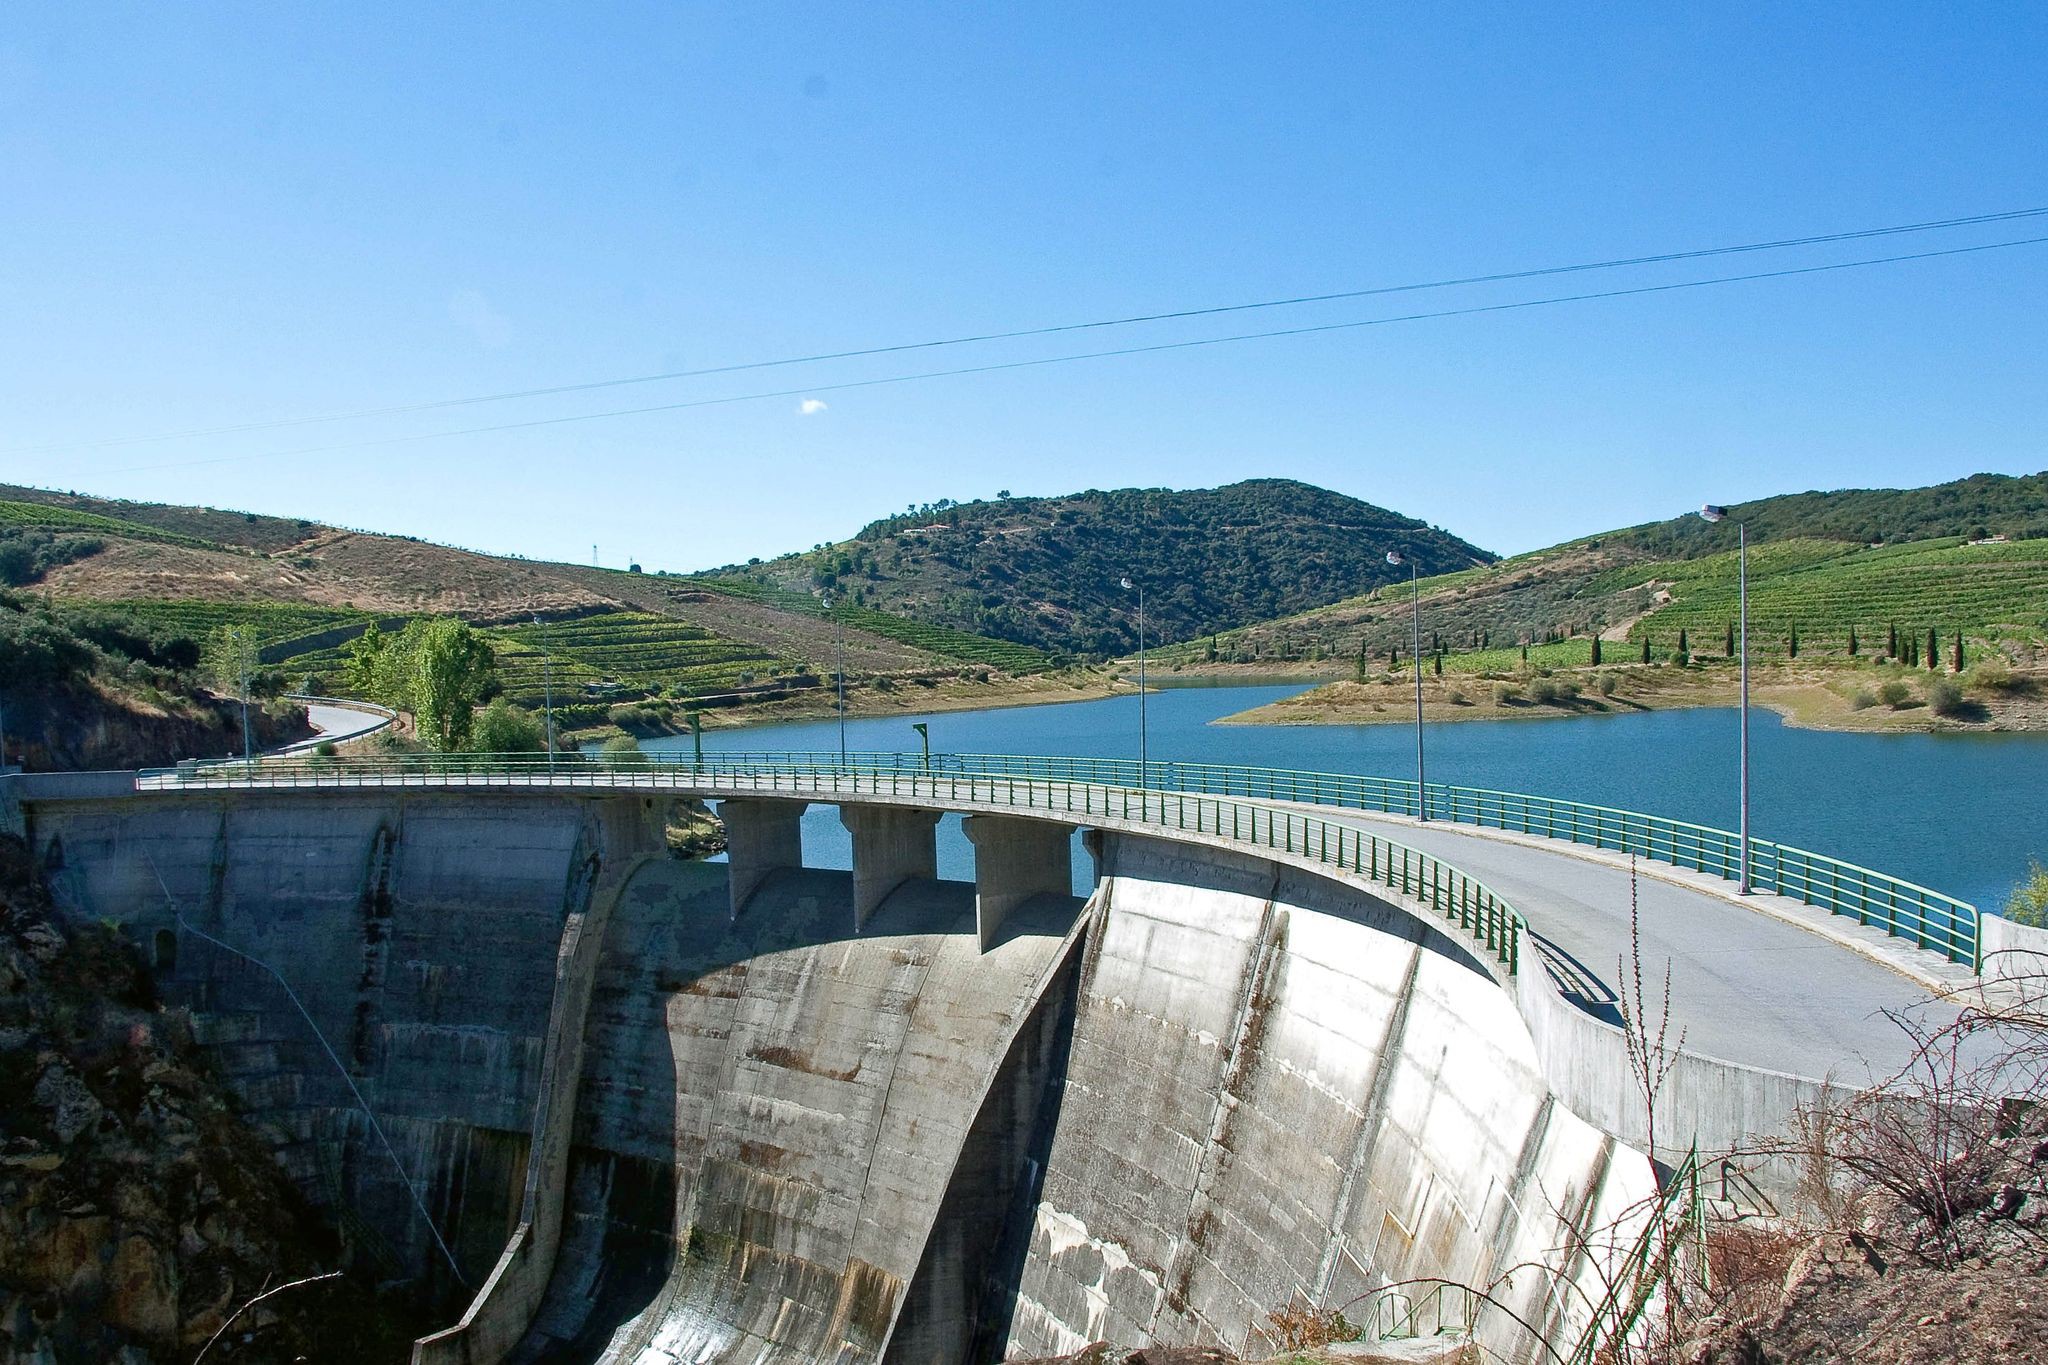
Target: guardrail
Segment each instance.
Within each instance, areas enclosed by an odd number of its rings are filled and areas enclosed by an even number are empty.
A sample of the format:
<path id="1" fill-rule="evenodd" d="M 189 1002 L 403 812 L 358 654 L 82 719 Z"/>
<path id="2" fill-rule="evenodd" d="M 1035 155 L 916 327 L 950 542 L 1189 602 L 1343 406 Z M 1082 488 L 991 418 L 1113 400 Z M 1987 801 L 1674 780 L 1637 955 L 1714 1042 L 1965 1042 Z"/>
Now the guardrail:
<path id="1" fill-rule="evenodd" d="M 1428 818 L 1556 839 L 1634 856 L 1735 881 L 1740 877 L 1740 835 L 1717 828 L 1594 804 L 1430 782 L 1427 789 Z M 1794 846 L 1751 837 L 1752 886 L 1827 910 L 1977 969 L 1981 961 L 1980 913 L 1975 905 L 1911 882 Z M 1249 767 L 1104 758 L 945 754 L 931 756 L 932 766 L 949 770 L 1089 781 L 1166 790 L 1263 798 L 1416 817 L 1423 807 L 1413 780 Z M 924 760 L 918 754 L 849 753 L 849 764 L 918 767 Z M 837 763 L 837 754 L 726 753 L 717 758 Z"/>
<path id="2" fill-rule="evenodd" d="M 1223 765 L 1054 756 L 862 752 L 845 755 L 847 771 L 940 774 L 1050 782 L 1322 805 L 1409 816 L 1423 812 L 1423 795 L 1412 780 Z M 1640 813 L 1547 797 L 1431 783 L 1426 792 L 1429 818 L 1563 840 L 1734 880 L 1740 875 L 1741 838 L 1731 831 Z M 1752 886 L 1828 910 L 1977 969 L 1981 961 L 1979 912 L 1975 906 L 1920 885 L 1790 845 L 1751 838 Z M 695 758 L 686 753 L 645 754 L 625 761 L 648 767 L 683 766 L 711 773 L 744 768 L 827 772 L 841 769 L 838 752 L 726 751 Z M 434 770 L 450 772 L 546 762 L 536 756 L 426 755 L 381 760 L 349 759 L 351 764 L 379 761 L 444 765 Z M 584 761 L 564 755 L 557 768 Z"/>
<path id="3" fill-rule="evenodd" d="M 1508 902 L 1480 881 L 1430 855 L 1365 830 L 1257 801 L 993 772 L 973 772 L 937 763 L 839 763 L 838 756 L 780 755 L 773 761 L 747 761 L 755 756 L 707 755 L 702 762 L 645 755 L 609 762 L 558 759 L 552 765 L 544 755 L 293 756 L 189 763 L 137 773 L 134 789 L 145 792 L 217 789 L 321 789 L 423 785 L 595 788 L 663 786 L 686 790 L 714 784 L 735 793 L 821 797 L 870 795 L 929 800 L 935 804 L 1040 812 L 1081 822 L 1094 818 L 1197 834 L 1322 865 L 1373 881 L 1430 908 L 1513 975 L 1518 973 L 1525 920 Z"/>

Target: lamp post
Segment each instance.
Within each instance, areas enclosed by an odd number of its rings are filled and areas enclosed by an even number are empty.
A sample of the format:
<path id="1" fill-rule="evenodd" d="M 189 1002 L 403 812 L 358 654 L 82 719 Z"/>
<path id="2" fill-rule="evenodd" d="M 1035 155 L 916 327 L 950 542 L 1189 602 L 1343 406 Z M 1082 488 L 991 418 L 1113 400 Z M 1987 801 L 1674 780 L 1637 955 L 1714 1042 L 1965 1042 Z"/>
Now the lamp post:
<path id="1" fill-rule="evenodd" d="M 1417 774 L 1418 794 L 1418 823 L 1426 822 L 1428 818 L 1424 752 L 1422 675 L 1420 655 L 1419 577 L 1416 564 L 1399 551 L 1389 550 L 1384 557 L 1389 566 L 1399 567 L 1405 564 L 1411 571 L 1411 587 L 1413 591 L 1413 654 L 1415 689 Z"/>
<path id="2" fill-rule="evenodd" d="M 929 772 L 931 765 L 930 742 L 927 722 L 912 723 L 912 728 L 919 733 L 922 746 L 922 765 L 925 771 Z"/>
<path id="3" fill-rule="evenodd" d="M 1137 594 L 1137 626 L 1139 669 L 1138 683 L 1139 691 L 1140 749 L 1140 788 L 1149 788 L 1148 734 L 1146 708 L 1146 661 L 1144 619 L 1144 590 L 1141 583 L 1134 586 Z M 1120 579 L 1120 586 L 1128 592 L 1134 589 L 1133 580 L 1127 576 Z"/>
<path id="4" fill-rule="evenodd" d="M 552 719 L 552 687 L 551 683 L 552 665 L 551 647 L 543 630 L 541 617 L 536 613 L 533 618 L 533 623 L 541 637 L 544 651 L 544 715 L 545 745 L 549 771 L 553 773 L 555 764 L 555 740 Z"/>
<path id="5" fill-rule="evenodd" d="M 1739 646 L 1740 670 L 1740 826 L 1740 864 L 1739 893 L 1746 895 L 1752 892 L 1750 818 L 1750 793 L 1749 658 L 1747 644 L 1746 549 L 1746 523 L 1738 522 Z M 1709 523 L 1719 523 L 1728 517 L 1728 508 L 1709 504 L 1701 507 L 1699 515 Z"/>
<path id="6" fill-rule="evenodd" d="M 842 768 L 846 766 L 847 756 L 845 698 L 844 629 L 843 618 L 834 617 L 836 629 L 836 648 L 837 666 L 836 670 L 839 761 Z M 832 600 L 830 592 L 819 594 L 824 609 L 829 616 L 832 611 Z"/>
<path id="7" fill-rule="evenodd" d="M 230 627 L 230 639 L 234 641 L 235 655 L 239 673 L 242 727 L 244 744 L 243 758 L 246 763 L 253 759 L 253 750 L 249 708 L 250 676 L 250 662 L 246 628 Z"/>

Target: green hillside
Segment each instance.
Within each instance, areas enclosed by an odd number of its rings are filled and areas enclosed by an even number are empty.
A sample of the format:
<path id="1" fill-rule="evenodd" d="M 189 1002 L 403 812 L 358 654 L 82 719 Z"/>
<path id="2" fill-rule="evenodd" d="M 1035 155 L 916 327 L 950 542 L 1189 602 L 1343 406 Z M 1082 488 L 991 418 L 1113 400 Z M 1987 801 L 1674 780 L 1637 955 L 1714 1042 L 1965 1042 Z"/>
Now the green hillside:
<path id="1" fill-rule="evenodd" d="M 1131 489 L 956 504 L 944 501 L 871 523 L 849 541 L 715 575 L 710 581 L 729 586 L 738 578 L 794 594 L 829 588 L 857 608 L 881 609 L 935 627 L 1006 640 L 1051 654 L 1110 655 L 1136 643 L 1135 595 L 1119 587 L 1124 577 L 1146 585 L 1147 635 L 1156 640 L 1183 639 L 1338 600 L 1393 580 L 1398 572 L 1383 560 L 1388 549 L 1409 551 L 1425 572 L 1442 573 L 1488 564 L 1493 556 L 1439 529 L 1364 502 L 1290 480 L 1262 479 L 1204 490 Z"/>
<path id="2" fill-rule="evenodd" d="M 1749 523 L 1752 646 L 1759 655 L 1788 654 L 1797 633 L 1801 658 L 1847 653 L 1852 628 L 1865 657 L 1887 644 L 1892 630 L 1924 641 L 1926 631 L 2030 647 L 2048 637 L 2048 474 L 2018 478 L 1983 474 L 1931 488 L 1795 494 L 1735 506 L 1730 521 L 1714 524 L 1693 515 L 1595 536 L 1420 583 L 1426 648 L 1457 653 L 1518 647 L 1523 643 L 1619 634 L 1633 644 L 1648 638 L 1660 652 L 1675 650 L 1682 629 L 1693 652 L 1720 652 L 1738 609 L 1734 518 Z M 1354 660 L 1361 648 L 1373 659 L 1410 647 L 1410 603 L 1403 585 L 1160 651 L 1168 663 Z M 1610 654 L 1630 648 L 1609 640 Z"/>

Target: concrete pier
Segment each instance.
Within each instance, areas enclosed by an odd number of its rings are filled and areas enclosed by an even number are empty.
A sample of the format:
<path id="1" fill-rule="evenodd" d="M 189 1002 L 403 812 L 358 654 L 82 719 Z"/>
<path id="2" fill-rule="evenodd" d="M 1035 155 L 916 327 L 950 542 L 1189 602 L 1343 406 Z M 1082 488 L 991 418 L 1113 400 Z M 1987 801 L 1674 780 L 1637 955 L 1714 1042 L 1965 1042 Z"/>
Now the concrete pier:
<path id="1" fill-rule="evenodd" d="M 1024 901 L 1041 894 L 1070 895 L 1072 890 L 1071 827 L 1047 821 L 977 814 L 963 820 L 963 832 L 975 848 L 976 924 L 980 947 L 986 952 L 993 944 L 1005 918 Z"/>
<path id="2" fill-rule="evenodd" d="M 727 799 L 718 804 L 717 814 L 726 827 L 731 917 L 736 921 L 746 902 L 772 872 L 802 868 L 801 818 L 809 803 L 792 799 Z"/>
<path id="3" fill-rule="evenodd" d="M 863 929 L 878 906 L 892 893 L 911 879 L 935 880 L 937 871 L 935 827 L 940 817 L 939 811 L 899 806 L 842 804 L 841 821 L 852 837 L 855 931 Z"/>

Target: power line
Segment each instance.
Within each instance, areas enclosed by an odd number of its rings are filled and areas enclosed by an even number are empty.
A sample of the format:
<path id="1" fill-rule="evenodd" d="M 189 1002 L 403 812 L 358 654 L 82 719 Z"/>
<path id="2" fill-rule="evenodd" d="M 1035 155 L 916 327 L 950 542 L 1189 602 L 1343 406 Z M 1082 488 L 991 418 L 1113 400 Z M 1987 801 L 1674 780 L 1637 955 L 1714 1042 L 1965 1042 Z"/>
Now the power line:
<path id="1" fill-rule="evenodd" d="M 367 449 L 463 436 L 508 432 L 781 398 L 887 386 L 945 378 L 978 375 L 1111 358 L 1161 353 L 1245 342 L 1314 335 L 1424 321 L 1518 311 L 1544 307 L 1787 278 L 2048 244 L 2048 237 L 2036 237 L 1875 258 L 1491 304 L 1069 354 L 693 400 L 285 450 L 260 454 L 131 466 L 101 472 L 111 474 L 191 468 L 222 464 Z"/>
<path id="2" fill-rule="evenodd" d="M 62 443 L 19 449 L 8 454 L 32 454 L 63 450 L 91 450 L 390 416 L 792 366 L 1129 326 L 1468 286 L 1635 267 L 2009 222 L 2048 216 L 2048 206 L 1798 237 L 1340 291 L 917 341 L 429 401 L 325 414 L 240 423 L 83 443 Z"/>

